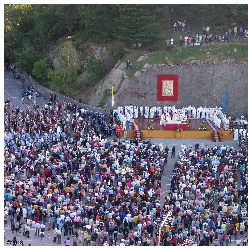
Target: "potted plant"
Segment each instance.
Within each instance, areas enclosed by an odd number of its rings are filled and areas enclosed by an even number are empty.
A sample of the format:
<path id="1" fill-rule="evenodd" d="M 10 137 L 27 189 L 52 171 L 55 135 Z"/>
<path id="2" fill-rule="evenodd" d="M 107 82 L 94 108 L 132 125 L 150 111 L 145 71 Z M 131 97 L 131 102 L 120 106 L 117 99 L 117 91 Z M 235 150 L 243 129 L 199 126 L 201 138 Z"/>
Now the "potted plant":
<path id="1" fill-rule="evenodd" d="M 175 131 L 175 138 L 181 138 L 181 134 L 182 130 L 178 125 L 174 131 Z"/>
<path id="2" fill-rule="evenodd" d="M 200 125 L 199 130 L 203 131 L 207 130 L 206 124 L 205 121 L 202 121 Z"/>

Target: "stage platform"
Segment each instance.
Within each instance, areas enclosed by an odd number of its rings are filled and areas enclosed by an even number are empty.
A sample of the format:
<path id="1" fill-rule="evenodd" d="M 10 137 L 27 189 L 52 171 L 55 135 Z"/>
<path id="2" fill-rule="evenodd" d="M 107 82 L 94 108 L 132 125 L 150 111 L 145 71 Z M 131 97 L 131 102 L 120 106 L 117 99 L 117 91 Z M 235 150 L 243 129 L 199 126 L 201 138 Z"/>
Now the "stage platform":
<path id="1" fill-rule="evenodd" d="M 164 126 L 160 125 L 159 118 L 135 118 L 133 119 L 139 128 L 141 130 L 143 139 L 148 138 L 187 138 L 212 139 L 212 134 L 213 132 L 211 128 L 208 124 L 205 119 L 188 119 L 188 129 L 186 130 L 182 130 L 181 132 L 177 132 L 174 130 L 165 130 Z M 122 137 L 125 137 L 134 138 L 134 128 L 132 124 L 132 130 L 125 131 L 122 131 Z M 233 139 L 233 134 L 228 131 L 221 131 L 223 136 L 223 139 Z M 203 131 L 199 130 L 200 126 L 203 121 L 205 121 L 207 129 Z M 153 130 L 148 130 L 149 121 L 153 126 Z"/>

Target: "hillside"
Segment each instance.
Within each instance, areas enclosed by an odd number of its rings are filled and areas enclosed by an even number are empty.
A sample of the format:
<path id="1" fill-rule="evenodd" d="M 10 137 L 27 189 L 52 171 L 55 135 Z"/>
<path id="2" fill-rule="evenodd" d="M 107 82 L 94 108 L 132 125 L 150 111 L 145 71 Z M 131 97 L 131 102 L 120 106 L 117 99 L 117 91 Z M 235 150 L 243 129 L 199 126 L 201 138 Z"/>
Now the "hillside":
<path id="1" fill-rule="evenodd" d="M 141 5 L 64 5 L 27 5 L 10 5 L 5 5 L 4 39 L 5 43 L 5 62 L 9 66 L 12 62 L 20 72 L 26 72 L 44 86 L 64 95 L 69 96 L 83 103 L 103 107 L 108 110 L 111 108 L 111 86 L 115 85 L 115 104 L 125 102 L 125 99 L 129 99 L 127 104 L 134 104 L 137 97 L 139 104 L 161 104 L 155 101 L 155 88 L 154 81 L 158 73 L 167 73 L 167 69 L 163 72 L 165 67 L 178 68 L 173 73 L 182 75 L 182 67 L 193 75 L 183 75 L 183 77 L 199 80 L 192 69 L 186 69 L 195 65 L 195 61 L 200 61 L 201 67 L 206 66 L 206 69 L 197 71 L 206 84 L 210 85 L 218 75 L 208 72 L 213 77 L 205 77 L 204 71 L 208 71 L 209 63 L 215 63 L 215 61 L 230 61 L 234 63 L 247 60 L 247 38 L 241 38 L 237 32 L 237 37 L 233 37 L 234 26 L 248 28 L 247 5 L 197 5 L 193 4 Z M 151 75 L 147 75 L 146 84 L 140 85 L 140 89 L 132 88 L 140 79 L 141 75 L 145 75 L 148 70 Z M 226 80 L 225 72 L 228 68 L 221 73 L 222 77 L 218 81 L 229 82 L 232 86 L 235 81 L 232 76 L 227 77 L 233 81 Z M 200 46 L 192 46 L 189 41 L 185 46 L 185 41 L 187 37 Z M 125 65 L 127 59 L 131 60 L 132 66 L 126 70 Z M 205 32 L 212 36 L 212 41 L 205 40 Z M 130 97 L 135 91 L 137 96 L 146 95 L 144 99 L 135 96 Z M 213 96 L 214 103 L 218 103 L 217 96 Z M 122 87 L 126 82 L 130 82 L 127 88 Z M 203 27 L 209 27 L 209 31 L 203 31 Z M 230 38 L 226 31 L 231 30 Z M 202 41 L 197 42 L 197 35 Z M 133 89 L 130 94 L 127 89 Z M 206 104 L 212 105 L 213 101 Z M 145 91 L 140 94 L 139 90 Z"/>
<path id="2" fill-rule="evenodd" d="M 79 77 L 80 87 L 72 96 L 78 100 L 91 105 L 100 106 L 109 110 L 111 107 L 111 86 L 115 85 L 115 94 L 117 94 L 115 101 L 116 105 L 118 101 L 117 96 L 121 103 L 126 99 L 131 99 L 127 101 L 131 104 L 135 104 L 135 96 L 125 91 L 125 87 L 121 87 L 123 82 L 130 81 L 134 86 L 138 75 L 143 72 L 145 67 L 153 65 L 166 64 L 186 64 L 186 68 L 193 60 L 209 61 L 219 59 L 225 60 L 230 58 L 235 61 L 241 61 L 246 60 L 248 56 L 247 49 L 248 39 L 231 37 L 228 42 L 218 41 L 214 41 L 213 43 L 207 42 L 200 49 L 195 47 L 194 52 L 190 52 L 194 49 L 188 47 L 180 46 L 180 35 L 182 37 L 199 34 L 203 34 L 202 28 L 205 24 L 209 25 L 212 34 L 220 35 L 225 33 L 229 28 L 233 29 L 239 20 L 229 19 L 224 15 L 218 17 L 219 6 L 215 8 L 207 6 L 215 18 L 206 22 L 206 18 L 202 16 L 204 8 L 197 9 L 198 12 L 192 15 L 192 10 L 196 10 L 196 6 L 184 5 L 184 7 L 176 6 L 169 8 L 165 8 L 165 21 L 161 23 L 160 29 L 165 31 L 160 33 L 161 41 L 151 47 L 147 46 L 142 46 L 140 50 L 134 49 L 131 45 L 128 47 L 123 43 L 118 42 L 104 43 L 86 43 L 81 46 L 82 50 L 88 53 L 82 52 L 84 60 L 81 62 L 87 61 L 91 58 L 96 58 L 101 60 L 108 69 L 108 74 L 95 85 L 91 86 L 85 82 L 89 74 L 86 69 Z M 124 55 L 120 60 L 114 59 L 111 55 L 111 50 L 119 47 L 124 51 Z M 179 27 L 174 31 L 173 23 L 178 20 L 186 20 L 187 24 L 183 31 Z M 154 98 L 149 94 L 150 88 L 146 86 L 145 90 L 149 104 L 154 104 Z M 128 58 L 132 61 L 132 70 L 125 71 L 125 62 Z M 242 45 L 235 55 L 233 52 L 234 47 L 228 48 L 232 44 Z M 168 46 L 166 40 L 173 38 L 174 42 L 173 46 Z M 205 78 L 205 82 L 213 81 L 213 78 Z M 144 104 L 141 99 L 138 97 L 139 104 Z M 202 77 L 204 77 L 204 70 L 201 71 Z M 139 92 L 134 87 L 133 92 Z M 195 17 L 199 22 L 194 21 Z"/>
<path id="3" fill-rule="evenodd" d="M 248 89 L 247 73 L 248 71 L 247 63 L 248 53 L 247 45 L 229 44 L 216 43 L 197 47 L 184 47 L 174 48 L 169 51 L 158 52 L 140 51 L 130 51 L 126 58 L 130 58 L 133 64 L 133 68 L 125 70 L 125 59 L 118 61 L 108 75 L 92 88 L 86 86 L 80 93 L 76 92 L 75 97 L 88 104 L 105 108 L 107 112 L 112 108 L 111 103 L 111 88 L 114 84 L 115 94 L 115 103 L 114 108 L 120 105 L 157 106 L 162 106 L 166 104 L 174 105 L 175 103 L 171 102 L 158 102 L 156 94 L 156 78 L 157 74 L 175 74 L 179 75 L 179 83 L 180 89 L 179 100 L 176 104 L 179 107 L 191 105 L 199 106 L 203 105 L 212 106 L 221 106 L 221 99 L 224 88 L 226 88 L 229 96 L 226 110 L 228 115 L 236 115 L 246 113 L 248 104 L 246 96 Z M 187 59 L 177 61 L 177 52 L 181 53 L 182 58 L 184 51 L 187 55 Z M 235 99 L 243 99 L 243 102 L 237 107 Z M 85 82 L 81 82 L 82 90 Z M 238 90 L 233 91 L 233 86 Z M 222 58 L 221 54 L 227 54 Z M 190 95 L 190 101 L 186 96 Z M 238 52 L 233 52 L 235 48 Z M 206 88 L 201 87 L 206 86 Z"/>

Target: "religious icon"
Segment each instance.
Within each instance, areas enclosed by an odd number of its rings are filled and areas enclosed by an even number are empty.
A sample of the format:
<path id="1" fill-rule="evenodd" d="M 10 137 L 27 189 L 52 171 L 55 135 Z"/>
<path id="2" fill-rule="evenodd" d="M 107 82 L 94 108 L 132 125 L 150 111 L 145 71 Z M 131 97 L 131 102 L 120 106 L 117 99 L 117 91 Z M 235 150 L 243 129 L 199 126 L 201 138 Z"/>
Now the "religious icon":
<path id="1" fill-rule="evenodd" d="M 175 95 L 173 93 L 173 80 L 162 80 L 162 95 L 165 96 L 171 96 Z"/>
<path id="2" fill-rule="evenodd" d="M 170 74 L 160 74 L 158 75 L 157 76 L 157 100 L 160 101 L 178 101 L 178 75 Z"/>

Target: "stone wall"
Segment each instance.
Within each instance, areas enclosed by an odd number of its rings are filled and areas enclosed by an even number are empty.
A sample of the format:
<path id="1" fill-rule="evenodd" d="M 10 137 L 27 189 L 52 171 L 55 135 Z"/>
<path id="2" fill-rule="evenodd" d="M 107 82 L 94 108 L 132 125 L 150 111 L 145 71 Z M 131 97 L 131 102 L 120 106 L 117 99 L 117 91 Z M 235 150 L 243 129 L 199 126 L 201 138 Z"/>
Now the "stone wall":
<path id="1" fill-rule="evenodd" d="M 248 62 L 237 62 L 230 60 L 216 60 L 211 62 L 193 61 L 189 64 L 179 65 L 176 64 L 146 65 L 144 69 L 135 74 L 134 80 L 126 78 L 122 83 L 118 92 L 115 97 L 115 107 L 126 105 L 148 106 L 150 107 L 155 106 L 174 105 L 179 108 L 186 106 L 193 105 L 196 107 L 202 106 L 213 107 L 217 106 L 221 108 L 222 102 L 222 96 L 225 88 L 226 90 L 226 107 L 225 111 L 228 116 L 238 116 L 246 114 L 248 115 Z M 178 74 L 178 101 L 157 101 L 157 74 Z"/>

